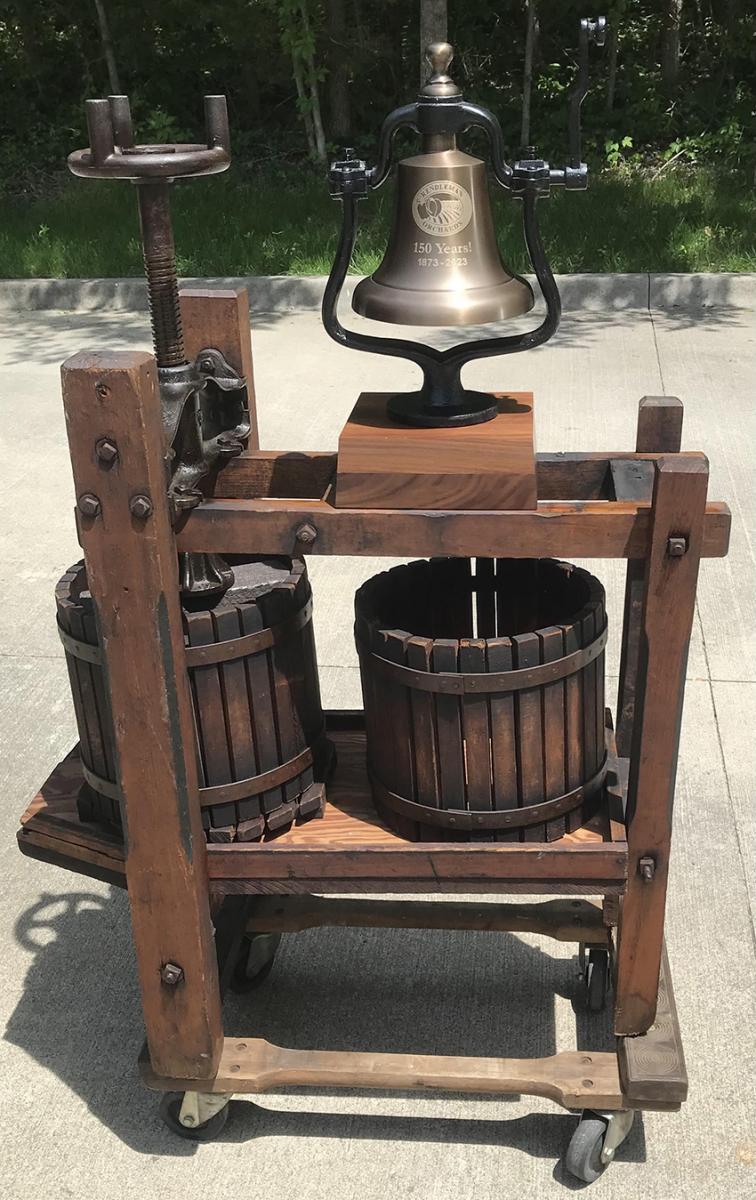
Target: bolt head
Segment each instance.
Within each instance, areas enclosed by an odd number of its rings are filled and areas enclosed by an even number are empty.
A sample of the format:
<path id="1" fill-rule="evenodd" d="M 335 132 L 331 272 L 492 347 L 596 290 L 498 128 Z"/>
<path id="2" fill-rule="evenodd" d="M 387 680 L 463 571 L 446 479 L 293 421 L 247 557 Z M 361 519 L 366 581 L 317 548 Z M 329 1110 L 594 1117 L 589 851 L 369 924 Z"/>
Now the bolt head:
<path id="1" fill-rule="evenodd" d="M 112 464 L 118 457 L 118 450 L 116 444 L 107 438 L 103 438 L 98 441 L 95 446 L 97 457 L 101 463 L 108 465 Z"/>
<path id="2" fill-rule="evenodd" d="M 677 536 L 668 538 L 667 549 L 669 557 L 683 557 L 687 551 L 687 541 L 686 537 Z"/>
<path id="3" fill-rule="evenodd" d="M 315 541 L 318 535 L 317 529 L 311 523 L 305 523 L 296 530 L 296 540 L 306 545 L 311 544 Z"/>
<path id="4" fill-rule="evenodd" d="M 198 365 L 200 370 L 208 373 L 214 371 L 214 361 L 210 358 L 202 358 Z"/>
<path id="5" fill-rule="evenodd" d="M 169 986 L 176 986 L 182 980 L 184 975 L 183 970 L 179 965 L 172 963 L 166 963 L 161 969 L 160 975 L 163 983 Z"/>
<path id="6" fill-rule="evenodd" d="M 78 507 L 83 516 L 91 518 L 97 517 L 101 511 L 101 505 L 99 500 L 94 494 L 86 493 L 78 498 Z"/>
<path id="7" fill-rule="evenodd" d="M 182 1125 L 189 1127 L 193 1127 L 195 1124 L 195 1117 L 191 1114 L 187 1114 L 181 1117 L 181 1121 Z"/>
<path id="8" fill-rule="evenodd" d="M 129 506 L 131 514 L 136 518 L 140 520 L 145 520 L 151 515 L 153 508 L 151 500 L 146 495 L 136 495 L 131 500 Z"/>

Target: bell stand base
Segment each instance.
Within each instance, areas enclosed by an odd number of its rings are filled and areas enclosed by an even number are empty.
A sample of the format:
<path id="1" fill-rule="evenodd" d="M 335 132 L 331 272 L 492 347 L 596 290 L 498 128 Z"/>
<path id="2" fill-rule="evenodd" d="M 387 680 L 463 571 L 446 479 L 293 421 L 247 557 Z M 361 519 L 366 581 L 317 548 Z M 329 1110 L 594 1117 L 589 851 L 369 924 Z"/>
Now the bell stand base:
<path id="1" fill-rule="evenodd" d="M 449 427 L 447 422 L 414 420 L 402 425 L 394 418 L 393 405 L 417 402 L 416 416 L 420 411 L 420 393 L 399 396 L 380 393 L 362 393 L 340 435 L 334 504 L 338 508 L 441 510 L 535 510 L 537 503 L 536 466 L 533 437 L 533 393 L 467 393 L 479 399 L 479 415 L 471 425 L 467 412 L 456 427 Z"/>
<path id="2" fill-rule="evenodd" d="M 412 393 L 397 393 L 389 398 L 387 404 L 387 412 L 390 417 L 403 424 L 428 428 L 458 427 L 484 423 L 494 419 L 500 410 L 492 394 L 473 391 L 463 391 L 458 404 L 434 404 L 429 402 L 423 390 Z"/>

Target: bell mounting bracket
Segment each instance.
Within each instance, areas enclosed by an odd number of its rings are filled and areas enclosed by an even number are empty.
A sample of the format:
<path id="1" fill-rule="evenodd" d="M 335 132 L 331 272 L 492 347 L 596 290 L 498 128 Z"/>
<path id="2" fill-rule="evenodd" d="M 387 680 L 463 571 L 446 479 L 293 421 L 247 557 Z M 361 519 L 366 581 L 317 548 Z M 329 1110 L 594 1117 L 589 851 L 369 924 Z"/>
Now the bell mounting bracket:
<path id="1" fill-rule="evenodd" d="M 418 392 L 395 395 L 388 403 L 388 412 L 399 421 L 431 427 L 475 424 L 494 418 L 498 410 L 492 396 L 463 388 L 460 369 L 471 360 L 529 350 L 547 342 L 557 330 L 562 313 L 559 292 L 543 246 L 537 212 L 537 201 L 548 196 L 553 185 L 583 191 L 587 185 L 587 165 L 581 162 L 580 108 L 588 89 L 588 43 L 605 44 L 606 18 L 581 19 L 577 77 L 569 98 L 569 162 L 562 168 L 553 168 L 529 147 L 527 156 L 510 165 L 505 158 L 503 131 L 494 113 L 463 98 L 444 71 L 451 60 L 451 48 L 438 43 L 428 51 L 436 73 L 415 102 L 397 108 L 385 119 L 380 133 L 376 165 L 370 167 L 349 148 L 342 158 L 331 165 L 328 178 L 331 195 L 342 202 L 342 220 L 339 242 L 322 303 L 322 320 L 328 335 L 346 348 L 403 358 L 420 366 L 424 382 Z M 487 134 L 493 175 L 502 188 L 522 202 L 524 241 L 547 310 L 539 326 L 524 333 L 476 340 L 441 350 L 410 340 L 369 335 L 345 328 L 338 319 L 338 304 L 354 250 L 358 228 L 357 202 L 385 183 L 392 169 L 394 140 L 399 129 L 412 128 L 424 138 L 458 135 L 475 126 Z"/>

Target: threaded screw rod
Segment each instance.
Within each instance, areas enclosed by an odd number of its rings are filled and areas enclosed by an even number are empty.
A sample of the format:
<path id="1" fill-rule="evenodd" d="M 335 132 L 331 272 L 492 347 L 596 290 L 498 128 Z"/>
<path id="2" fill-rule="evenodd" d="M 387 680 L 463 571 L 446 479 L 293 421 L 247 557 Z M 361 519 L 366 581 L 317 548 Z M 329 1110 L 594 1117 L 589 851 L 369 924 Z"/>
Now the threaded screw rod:
<path id="1" fill-rule="evenodd" d="M 137 187 L 143 254 L 155 355 L 158 367 L 176 367 L 184 364 L 186 360 L 180 310 L 176 260 L 169 200 L 169 182 L 166 178 L 139 182 Z"/>

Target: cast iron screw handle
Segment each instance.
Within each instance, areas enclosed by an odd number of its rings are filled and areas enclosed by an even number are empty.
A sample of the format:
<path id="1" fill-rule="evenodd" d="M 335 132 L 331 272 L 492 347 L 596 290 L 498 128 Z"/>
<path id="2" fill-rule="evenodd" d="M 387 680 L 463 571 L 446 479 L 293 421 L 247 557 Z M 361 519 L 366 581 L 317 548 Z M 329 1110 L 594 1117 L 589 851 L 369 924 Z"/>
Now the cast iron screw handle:
<path id="1" fill-rule="evenodd" d="M 74 175 L 89 178 L 121 178 L 137 184 L 144 262 L 157 367 L 178 367 L 186 362 L 179 306 L 177 271 L 169 201 L 169 185 L 176 177 L 191 177 L 222 172 L 230 165 L 230 140 L 225 96 L 215 95 L 204 99 L 207 144 L 145 145 L 135 144 L 128 96 L 114 96 L 85 102 L 90 147 L 69 155 L 68 166 Z"/>

